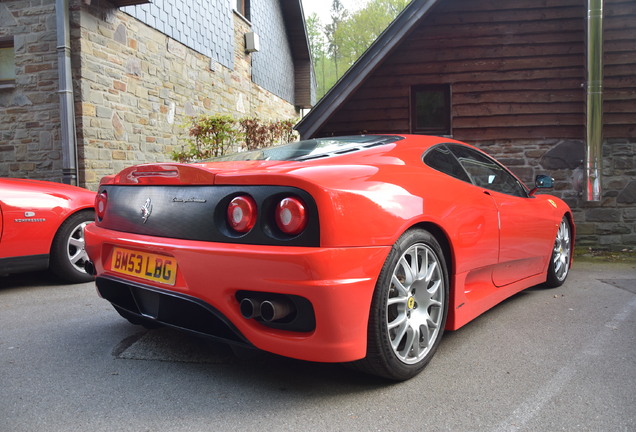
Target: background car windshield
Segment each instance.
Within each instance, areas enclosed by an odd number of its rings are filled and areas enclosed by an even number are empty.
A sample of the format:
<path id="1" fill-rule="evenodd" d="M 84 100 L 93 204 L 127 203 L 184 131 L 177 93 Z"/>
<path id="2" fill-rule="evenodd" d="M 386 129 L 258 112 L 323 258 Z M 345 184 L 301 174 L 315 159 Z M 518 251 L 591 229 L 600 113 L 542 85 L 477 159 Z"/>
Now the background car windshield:
<path id="1" fill-rule="evenodd" d="M 397 136 L 367 135 L 361 136 L 351 136 L 320 138 L 295 142 L 280 146 L 263 149 L 242 152 L 211 159 L 208 161 L 237 161 L 260 160 L 296 161 L 327 157 L 338 155 L 371 147 L 395 142 L 404 138 Z"/>

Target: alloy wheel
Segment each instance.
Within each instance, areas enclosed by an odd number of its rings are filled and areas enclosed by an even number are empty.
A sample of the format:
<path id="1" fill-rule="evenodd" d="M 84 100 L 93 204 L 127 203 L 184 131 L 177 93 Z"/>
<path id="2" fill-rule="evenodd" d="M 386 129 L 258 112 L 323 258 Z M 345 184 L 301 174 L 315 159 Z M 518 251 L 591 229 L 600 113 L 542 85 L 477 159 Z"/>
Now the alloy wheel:
<path id="1" fill-rule="evenodd" d="M 437 255 L 430 247 L 422 243 L 417 243 L 408 248 L 398 261 L 393 271 L 390 287 L 388 291 L 387 312 L 387 325 L 390 342 L 394 353 L 401 362 L 408 364 L 415 364 L 424 358 L 430 351 L 440 332 L 444 315 L 443 305 L 445 301 L 444 278 Z"/>

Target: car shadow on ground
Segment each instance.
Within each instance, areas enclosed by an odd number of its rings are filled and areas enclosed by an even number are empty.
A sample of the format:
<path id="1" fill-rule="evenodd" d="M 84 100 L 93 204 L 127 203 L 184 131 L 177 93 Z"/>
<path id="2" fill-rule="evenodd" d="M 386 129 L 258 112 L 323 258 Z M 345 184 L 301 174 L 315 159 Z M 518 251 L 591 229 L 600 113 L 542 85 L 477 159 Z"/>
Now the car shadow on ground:
<path id="1" fill-rule="evenodd" d="M 64 285 L 65 283 L 61 281 L 54 275 L 47 271 L 40 271 L 36 272 L 32 272 L 4 275 L 0 275 L 0 289 L 9 288 L 16 288 L 36 286 L 55 286 Z"/>
<path id="2" fill-rule="evenodd" d="M 201 373 L 211 373 L 215 370 L 240 382 L 279 389 L 285 388 L 306 389 L 317 387 L 324 389 L 334 387 L 335 392 L 350 391 L 363 391 L 381 388 L 400 383 L 365 374 L 356 370 L 349 365 L 340 363 L 321 363 L 298 360 L 279 356 L 255 349 L 231 346 L 206 337 L 167 327 L 148 329 L 122 322 L 128 336 L 121 340 L 112 350 L 113 357 L 122 362 L 171 362 L 178 368 L 178 364 L 194 364 Z M 505 308 L 521 301 L 533 293 L 529 292 L 521 292 L 505 300 L 493 309 Z M 454 335 L 463 330 L 447 332 L 442 339 L 441 345 L 453 344 Z M 483 316 L 472 322 L 478 322 L 482 319 L 487 320 L 488 311 Z M 471 322 L 465 328 L 471 328 Z"/>
<path id="3" fill-rule="evenodd" d="M 224 374 L 236 374 L 236 379 L 251 381 L 256 379 L 265 384 L 269 382 L 279 386 L 292 385 L 299 380 L 323 385 L 329 382 L 342 384 L 346 386 L 368 388 L 383 387 L 392 382 L 358 372 L 340 363 L 321 363 L 298 360 L 284 357 L 247 347 L 230 345 L 205 337 L 166 327 L 150 329 L 134 326 L 134 333 L 120 342 L 111 353 L 116 359 L 124 361 L 156 361 L 198 365 L 203 369 L 220 367 Z"/>

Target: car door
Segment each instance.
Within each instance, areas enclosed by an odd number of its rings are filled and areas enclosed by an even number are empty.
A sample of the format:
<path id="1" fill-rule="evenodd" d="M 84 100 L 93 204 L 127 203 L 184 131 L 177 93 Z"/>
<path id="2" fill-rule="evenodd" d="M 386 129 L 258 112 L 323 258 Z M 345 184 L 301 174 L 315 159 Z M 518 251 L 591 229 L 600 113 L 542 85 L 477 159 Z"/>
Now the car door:
<path id="1" fill-rule="evenodd" d="M 59 223 L 59 217 L 56 213 L 61 209 L 62 199 L 51 194 L 46 194 L 26 188 L 21 188 L 16 185 L 10 185 L 4 187 L 0 186 L 0 191 L 3 221 L 2 226 L 2 235 L 0 245 L 0 258 L 45 255 L 49 253 L 51 240 Z"/>
<path id="2" fill-rule="evenodd" d="M 490 195 L 498 210 L 499 226 L 499 245 L 498 264 L 493 268 L 492 279 L 495 286 L 504 286 L 540 273 L 545 267 L 551 246 L 545 234 L 551 230 L 552 222 L 542 215 L 536 199 L 529 197 L 526 189 L 510 172 L 497 162 L 478 151 L 462 145 L 450 145 L 450 147 L 476 186 L 482 188 L 485 194 Z"/>
<path id="3" fill-rule="evenodd" d="M 446 145 L 442 144 L 431 148 L 424 157 L 424 161 L 428 166 L 460 181 L 451 183 L 441 178 L 442 184 L 433 184 L 430 178 L 425 186 L 429 189 L 444 191 L 437 199 L 444 200 L 444 210 L 438 211 L 443 214 L 447 222 L 446 227 L 455 245 L 456 263 L 455 273 L 468 273 L 477 269 L 486 269 L 478 274 L 478 278 L 486 283 L 490 283 L 490 275 L 486 273 L 498 264 L 499 254 L 499 219 L 497 205 L 490 195 L 479 188 L 475 188 L 468 175 L 459 162 Z"/>

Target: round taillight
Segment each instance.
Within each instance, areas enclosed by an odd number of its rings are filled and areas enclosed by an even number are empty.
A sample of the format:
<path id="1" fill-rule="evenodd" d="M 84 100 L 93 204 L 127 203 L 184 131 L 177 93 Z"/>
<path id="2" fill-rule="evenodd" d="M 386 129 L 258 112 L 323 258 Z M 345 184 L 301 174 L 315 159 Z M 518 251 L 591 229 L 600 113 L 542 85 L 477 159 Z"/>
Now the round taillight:
<path id="1" fill-rule="evenodd" d="M 282 199 L 276 208 L 275 215 L 276 224 L 283 233 L 290 235 L 296 235 L 302 232 L 305 228 L 307 224 L 307 216 L 305 207 L 302 201 L 297 198 L 290 197 Z"/>
<path id="2" fill-rule="evenodd" d="M 232 229 L 240 233 L 245 233 L 250 231 L 255 224 L 257 216 L 257 209 L 255 201 L 251 197 L 244 195 L 238 196 L 232 199 L 227 208 L 227 219 L 229 224 Z"/>
<path id="3" fill-rule="evenodd" d="M 99 220 L 102 220 L 105 214 L 106 209 L 107 205 L 107 192 L 103 191 L 96 196 L 95 205 L 96 213 Z"/>

